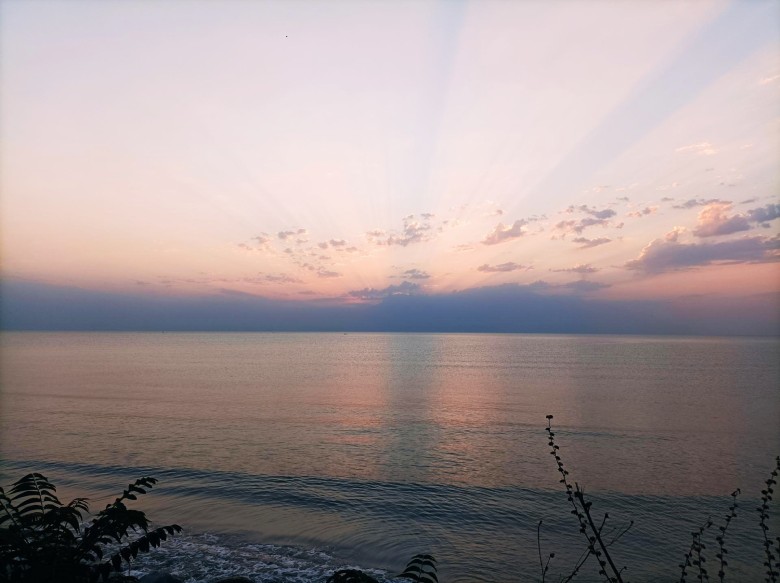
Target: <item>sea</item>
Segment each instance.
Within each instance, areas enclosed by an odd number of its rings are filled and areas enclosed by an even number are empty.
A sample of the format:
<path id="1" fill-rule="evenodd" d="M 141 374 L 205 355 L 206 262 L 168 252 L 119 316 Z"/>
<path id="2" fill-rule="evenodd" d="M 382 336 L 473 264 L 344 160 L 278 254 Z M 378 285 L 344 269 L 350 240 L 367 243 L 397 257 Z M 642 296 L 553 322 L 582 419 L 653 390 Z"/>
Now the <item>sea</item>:
<path id="1" fill-rule="evenodd" d="M 394 581 L 413 554 L 433 554 L 441 583 L 542 581 L 542 567 L 549 560 L 545 581 L 558 581 L 569 575 L 587 547 L 569 503 L 547 437 L 548 414 L 568 479 L 583 489 L 606 542 L 626 581 L 677 581 L 694 532 L 711 520 L 704 534 L 706 566 L 713 580 L 720 567 L 716 537 L 738 487 L 736 515 L 726 532 L 727 581 L 764 581 L 762 533 L 756 508 L 780 450 L 780 342 L 777 338 L 355 333 L 88 333 L 2 332 L 0 338 L 0 484 L 7 485 L 28 472 L 39 471 L 57 485 L 61 499 L 89 496 L 93 512 L 102 508 L 138 477 L 155 476 L 159 484 L 132 504 L 159 525 L 178 523 L 185 531 L 132 563 L 129 573 L 173 572 L 189 583 L 240 574 L 258 582 L 322 582 L 338 568 L 360 568 L 381 581 Z M 575 581 L 602 581 L 592 557 L 583 564 Z M 780 536 L 780 508 L 775 500 L 768 526 L 772 537 Z"/>

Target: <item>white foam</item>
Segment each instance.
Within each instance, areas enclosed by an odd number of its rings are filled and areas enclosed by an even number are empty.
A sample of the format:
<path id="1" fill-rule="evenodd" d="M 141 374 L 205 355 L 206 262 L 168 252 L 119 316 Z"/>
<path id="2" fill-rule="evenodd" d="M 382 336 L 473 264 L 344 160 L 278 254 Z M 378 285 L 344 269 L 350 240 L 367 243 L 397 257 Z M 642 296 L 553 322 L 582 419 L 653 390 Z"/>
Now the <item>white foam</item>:
<path id="1" fill-rule="evenodd" d="M 205 533 L 196 535 L 182 534 L 165 541 L 161 547 L 139 556 L 133 562 L 127 574 L 139 577 L 151 572 L 170 572 L 180 577 L 187 583 L 210 583 L 216 579 L 233 576 L 244 576 L 258 583 L 310 583 L 314 581 L 325 581 L 330 574 L 341 569 L 360 569 L 383 583 L 398 581 L 387 573 L 377 569 L 370 569 L 342 562 L 323 550 L 268 544 L 247 543 L 230 537 Z"/>

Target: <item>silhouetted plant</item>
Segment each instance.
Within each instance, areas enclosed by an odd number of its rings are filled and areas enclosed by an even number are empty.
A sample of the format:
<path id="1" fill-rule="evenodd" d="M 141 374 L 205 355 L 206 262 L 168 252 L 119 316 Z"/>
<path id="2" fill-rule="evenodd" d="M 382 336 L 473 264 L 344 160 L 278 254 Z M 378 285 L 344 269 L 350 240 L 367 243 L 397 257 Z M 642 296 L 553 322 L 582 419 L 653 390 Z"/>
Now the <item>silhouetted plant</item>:
<path id="1" fill-rule="evenodd" d="M 599 527 L 594 520 L 591 511 L 592 503 L 586 500 L 584 490 L 575 482 L 573 487 L 568 477 L 569 473 L 564 466 L 551 424 L 552 415 L 547 415 L 547 429 L 550 454 L 554 456 L 567 496 L 568 501 L 572 507 L 571 513 L 577 517 L 580 532 L 586 536 L 588 545 L 568 576 L 561 579 L 561 583 L 567 583 L 573 579 L 590 556 L 595 556 L 600 564 L 599 572 L 609 583 L 622 583 L 622 572 L 627 568 L 617 569 L 608 549 L 632 527 L 633 520 L 607 543 L 604 539 L 612 533 L 605 533 L 604 529 L 609 515 L 605 514 Z M 777 456 L 775 466 L 761 493 L 761 504 L 758 508 L 763 539 L 766 572 L 765 583 L 778 583 L 780 564 L 780 537 L 771 538 L 769 531 L 769 507 L 772 500 L 777 477 L 780 472 L 780 456 Z M 681 570 L 680 583 L 685 583 L 689 573 L 689 569 L 693 569 L 700 583 L 709 582 L 709 574 L 705 552 L 707 548 L 703 535 L 714 525 L 710 517 L 704 524 L 691 534 L 691 543 L 680 566 Z M 725 581 L 728 562 L 727 558 L 726 535 L 731 522 L 737 515 L 737 498 L 742 492 L 738 489 L 731 493 L 732 502 L 715 539 L 719 550 L 714 554 L 719 562 L 718 577 L 721 583 Z M 540 533 L 542 521 L 538 521 L 537 540 L 542 582 L 544 583 L 554 553 L 550 554 L 545 565 L 542 559 Z"/>
<path id="2" fill-rule="evenodd" d="M 757 508 L 760 518 L 759 526 L 762 530 L 766 572 L 765 583 L 778 583 L 778 560 L 776 552 L 780 553 L 780 537 L 776 538 L 774 544 L 771 538 L 767 524 L 769 517 L 769 504 L 772 500 L 776 478 L 780 469 L 780 457 L 776 457 L 776 466 L 766 483 L 766 489 L 761 491 L 761 505 Z M 700 582 L 709 581 L 709 573 L 706 566 L 706 558 L 704 552 L 706 548 L 703 538 L 706 531 L 713 526 L 713 521 L 709 518 L 698 530 L 691 533 L 692 541 L 681 565 L 681 583 L 686 581 L 688 567 L 695 567 Z M 715 556 L 719 561 L 718 577 L 721 583 L 725 581 L 728 562 L 726 557 L 728 553 L 725 543 L 725 539 L 730 523 L 736 516 L 736 511 L 738 507 L 737 498 L 742 491 L 738 489 L 731 493 L 732 502 L 722 525 L 718 527 L 720 533 L 715 538 L 718 545 L 718 551 Z M 777 551 L 772 549 L 776 543 Z"/>
<path id="3" fill-rule="evenodd" d="M 572 507 L 571 513 L 575 515 L 578 521 L 580 532 L 587 538 L 587 548 L 575 566 L 572 572 L 564 581 L 569 581 L 575 577 L 581 567 L 591 555 L 595 557 L 599 565 L 599 572 L 609 583 L 623 583 L 622 573 L 627 567 L 617 568 L 609 552 L 608 548 L 620 539 L 633 525 L 633 520 L 614 536 L 611 541 L 605 543 L 604 536 L 615 532 L 614 527 L 607 532 L 603 531 L 610 516 L 605 513 L 598 527 L 591 512 L 592 502 L 586 500 L 585 493 L 576 481 L 573 487 L 568 478 L 569 473 L 565 468 L 560 455 L 560 448 L 555 442 L 555 434 L 552 429 L 551 422 L 554 416 L 546 415 L 548 425 L 546 429 L 548 436 L 548 444 L 551 449 L 550 454 L 554 456 L 561 477 L 560 481 L 566 490 L 567 499 Z"/>
<path id="4" fill-rule="evenodd" d="M 550 562 L 555 556 L 554 552 L 549 553 L 546 562 L 543 562 L 542 556 L 541 545 L 541 527 L 544 521 L 539 520 L 537 527 L 537 544 L 540 567 L 541 575 L 541 583 L 545 583 L 546 575 L 549 569 Z"/>
<path id="5" fill-rule="evenodd" d="M 431 555 L 427 554 L 416 554 L 409 562 L 402 573 L 397 577 L 409 579 L 415 583 L 438 583 L 437 571 L 435 558 Z"/>
<path id="6" fill-rule="evenodd" d="M 107 580 L 112 570 L 120 572 L 123 560 L 128 563 L 140 553 L 148 551 L 182 529 L 176 523 L 149 531 L 149 522 L 143 512 L 127 508 L 124 501 L 137 499 L 136 494 L 145 494 L 158 480 L 144 476 L 128 486 L 118 498 L 88 522 L 84 521 L 84 513 L 90 512 L 86 498 L 76 498 L 67 504 L 62 504 L 56 495 L 56 487 L 44 476 L 38 473 L 30 473 L 12 484 L 7 492 L 0 487 L 0 581 L 17 583 L 69 583 L 94 582 L 101 578 Z M 107 545 L 123 545 L 106 559 Z M 131 532 L 143 531 L 143 535 L 128 543 Z"/>
<path id="7" fill-rule="evenodd" d="M 709 580 L 706 568 L 704 564 L 706 561 L 703 552 L 706 547 L 702 540 L 704 533 L 714 524 L 709 517 L 707 520 L 698 530 L 691 533 L 692 541 L 690 546 L 684 558 L 684 562 L 680 564 L 681 570 L 681 583 L 686 581 L 688 567 L 693 566 L 697 568 L 698 572 L 698 577 L 700 581 Z"/>
<path id="8" fill-rule="evenodd" d="M 403 572 L 396 577 L 409 579 L 414 583 L 438 583 L 437 571 L 435 558 L 431 555 L 427 554 L 417 554 L 408 562 Z M 334 572 L 327 580 L 326 583 L 379 583 L 376 579 L 359 570 L 351 569 L 345 569 Z"/>
<path id="9" fill-rule="evenodd" d="M 725 569 L 728 564 L 725 555 L 728 553 L 725 545 L 725 538 L 727 531 L 732 519 L 736 517 L 736 510 L 738 506 L 737 502 L 737 498 L 741 492 L 739 488 L 731 493 L 732 503 L 723 525 L 719 526 L 720 534 L 716 536 L 716 541 L 719 546 L 719 550 L 715 557 L 720 560 L 720 565 L 718 573 L 719 579 L 723 583 L 725 579 Z"/>
<path id="10" fill-rule="evenodd" d="M 775 543 L 772 542 L 767 523 L 769 519 L 769 504 L 772 500 L 777 477 L 780 470 L 780 456 L 776 456 L 776 465 L 771 474 L 769 479 L 765 482 L 766 488 L 761 491 L 761 506 L 757 508 L 760 516 L 760 526 L 762 530 L 764 551 L 766 559 L 763 565 L 767 568 L 765 581 L 768 583 L 777 583 L 779 574 L 778 571 L 778 557 L 780 554 L 780 537 L 775 538 Z M 774 549 L 773 544 L 777 545 L 777 549 Z"/>

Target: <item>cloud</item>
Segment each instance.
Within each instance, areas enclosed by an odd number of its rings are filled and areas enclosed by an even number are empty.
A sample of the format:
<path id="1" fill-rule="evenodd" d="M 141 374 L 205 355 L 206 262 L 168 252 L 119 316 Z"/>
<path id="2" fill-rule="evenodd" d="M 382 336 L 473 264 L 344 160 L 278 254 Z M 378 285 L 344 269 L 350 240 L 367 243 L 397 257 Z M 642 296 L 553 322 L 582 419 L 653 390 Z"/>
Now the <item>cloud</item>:
<path id="1" fill-rule="evenodd" d="M 686 232 L 685 227 L 675 226 L 673 230 L 667 233 L 664 237 L 665 240 L 671 242 L 677 242 L 680 236 L 681 235 Z"/>
<path id="2" fill-rule="evenodd" d="M 249 240 L 255 242 L 255 245 L 249 245 L 241 242 L 238 246 L 243 249 L 249 251 L 272 251 L 271 242 L 272 244 L 272 237 L 267 233 L 264 232 L 259 235 Z"/>
<path id="3" fill-rule="evenodd" d="M 780 217 L 780 204 L 769 204 L 764 207 L 748 210 L 747 213 L 749 220 L 760 223 L 765 223 Z"/>
<path id="4" fill-rule="evenodd" d="M 771 83 L 780 79 L 780 75 L 773 75 L 771 76 L 765 77 L 759 80 L 759 84 L 761 85 L 765 85 Z"/>
<path id="5" fill-rule="evenodd" d="M 608 208 L 599 210 L 594 207 L 591 207 L 587 205 L 581 205 L 577 206 L 571 205 L 564 211 L 568 214 L 572 214 L 576 212 L 580 212 L 588 214 L 600 220 L 608 219 L 616 215 L 616 211 Z"/>
<path id="6" fill-rule="evenodd" d="M 331 247 L 338 248 L 344 247 L 347 245 L 347 241 L 342 239 L 336 240 L 337 239 L 332 239 L 328 242 Z"/>
<path id="7" fill-rule="evenodd" d="M 410 279 L 428 279 L 432 276 L 426 272 L 418 269 L 408 269 L 403 272 L 402 277 Z"/>
<path id="8" fill-rule="evenodd" d="M 690 199 L 683 203 L 677 205 L 673 205 L 673 208 L 680 209 L 688 209 L 697 207 L 701 206 L 705 206 L 716 203 L 730 204 L 732 201 L 728 201 L 719 199 Z"/>
<path id="9" fill-rule="evenodd" d="M 779 259 L 780 239 L 755 236 L 725 242 L 692 244 L 681 244 L 674 238 L 656 239 L 643 248 L 638 258 L 624 264 L 627 269 L 651 273 L 658 273 L 676 270 L 683 270 L 715 263 L 754 263 L 775 261 Z"/>
<path id="10" fill-rule="evenodd" d="M 738 214 L 730 216 L 726 213 L 732 208 L 732 204 L 719 202 L 705 206 L 700 212 L 698 216 L 698 224 L 692 233 L 698 237 L 708 237 L 725 235 L 748 230 L 750 229 L 750 224 L 746 216 Z"/>
<path id="11" fill-rule="evenodd" d="M 572 242 L 580 244 L 580 249 L 590 248 L 594 247 L 608 243 L 612 241 L 612 239 L 604 237 L 591 239 L 583 237 L 578 237 L 573 239 L 572 238 Z"/>
<path id="12" fill-rule="evenodd" d="M 488 234 L 482 243 L 486 245 L 493 245 L 497 244 L 521 237 L 527 233 L 521 228 L 529 223 L 527 220 L 521 219 L 516 221 L 510 226 L 506 226 L 502 223 L 499 223 L 492 232 Z"/>
<path id="13" fill-rule="evenodd" d="M 651 206 L 653 207 L 648 206 L 643 209 L 636 211 L 631 212 L 627 214 L 628 217 L 639 218 L 652 214 L 658 210 L 658 206 Z"/>
<path id="14" fill-rule="evenodd" d="M 382 230 L 373 230 L 366 233 L 370 241 L 380 246 L 400 246 L 405 247 L 411 244 L 418 243 L 430 240 L 433 236 L 433 229 L 430 220 L 435 216 L 431 213 L 422 213 L 418 221 L 413 213 L 403 218 L 403 228 L 401 232 L 386 232 Z"/>
<path id="15" fill-rule="evenodd" d="M 582 205 L 576 206 L 572 205 L 563 211 L 567 214 L 584 213 L 591 216 L 580 219 L 569 219 L 558 222 L 554 227 L 554 229 L 563 233 L 564 238 L 566 234 L 573 233 L 581 235 L 585 229 L 594 226 L 599 226 L 606 227 L 611 225 L 609 220 L 617 214 L 615 210 L 610 208 L 600 209 L 586 205 Z M 618 228 L 623 227 L 622 223 L 614 226 Z"/>
<path id="16" fill-rule="evenodd" d="M 375 288 L 365 288 L 361 290 L 354 290 L 347 292 L 346 297 L 367 300 L 378 300 L 394 296 L 405 296 L 412 295 L 421 291 L 421 284 L 405 281 L 397 285 L 391 285 L 387 287 L 379 289 Z"/>
<path id="17" fill-rule="evenodd" d="M 322 278 L 337 278 L 342 276 L 342 274 L 334 271 L 331 271 L 321 268 L 316 271 L 317 277 Z"/>
<path id="18" fill-rule="evenodd" d="M 307 235 L 307 230 L 303 228 L 296 229 L 298 230 L 293 230 L 281 231 L 277 233 L 277 237 L 281 240 L 286 240 L 293 237 L 300 235 Z"/>
<path id="19" fill-rule="evenodd" d="M 574 220 L 569 220 L 561 221 L 555 225 L 555 229 L 564 232 L 564 234 L 571 233 L 581 234 L 587 228 L 593 226 L 601 226 L 605 227 L 609 225 L 609 221 L 605 219 L 602 219 L 586 217 L 578 221 Z"/>
<path id="20" fill-rule="evenodd" d="M 554 269 L 550 269 L 550 271 L 555 272 L 568 272 L 582 274 L 591 274 L 600 271 L 600 269 L 592 266 L 589 264 L 580 264 L 570 268 Z"/>
<path id="21" fill-rule="evenodd" d="M 713 155 L 718 152 L 711 143 L 707 142 L 703 142 L 680 147 L 675 150 L 677 153 L 684 152 L 692 152 L 699 155 Z"/>
<path id="22" fill-rule="evenodd" d="M 757 223 L 768 228 L 768 222 L 780 218 L 780 204 L 769 204 L 765 206 L 749 210 L 743 214 L 728 215 L 728 211 L 732 209 L 732 204 L 720 202 L 708 205 L 699 213 L 697 228 L 693 231 L 696 236 L 701 237 L 722 236 L 751 229 L 751 224 Z"/>
<path id="23" fill-rule="evenodd" d="M 413 243 L 418 243 L 428 239 L 425 232 L 430 229 L 430 225 L 426 224 L 421 224 L 417 222 L 411 222 L 404 225 L 404 230 L 402 235 L 392 235 L 387 238 L 386 244 L 390 246 L 395 245 L 399 245 L 405 247 Z"/>
<path id="24" fill-rule="evenodd" d="M 252 283 L 257 282 L 280 283 L 303 283 L 302 280 L 286 274 L 262 274 L 257 278 L 246 278 L 245 281 Z"/>
<path id="25" fill-rule="evenodd" d="M 513 262 L 508 262 L 496 265 L 483 264 L 476 269 L 481 272 L 493 273 L 502 272 L 509 272 L 519 270 L 529 270 L 533 267 L 520 264 Z"/>

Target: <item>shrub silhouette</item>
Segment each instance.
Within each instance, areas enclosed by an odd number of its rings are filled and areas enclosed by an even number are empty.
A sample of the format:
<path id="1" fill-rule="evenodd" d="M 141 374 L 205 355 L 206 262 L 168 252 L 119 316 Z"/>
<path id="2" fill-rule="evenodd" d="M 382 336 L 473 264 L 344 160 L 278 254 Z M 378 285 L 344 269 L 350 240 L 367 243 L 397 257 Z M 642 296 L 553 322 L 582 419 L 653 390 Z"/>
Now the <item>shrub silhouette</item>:
<path id="1" fill-rule="evenodd" d="M 562 583 L 568 582 L 575 578 L 580 569 L 592 555 L 598 562 L 598 573 L 609 583 L 624 583 L 623 573 L 628 567 L 618 568 L 610 553 L 610 547 L 626 534 L 633 525 L 633 521 L 621 529 L 605 530 L 610 514 L 605 513 L 599 525 L 594 519 L 591 509 L 592 503 L 586 499 L 584 491 L 576 481 L 573 486 L 560 455 L 560 448 L 555 442 L 555 434 L 552 428 L 553 415 L 547 415 L 547 430 L 550 453 L 554 457 L 569 503 L 572 507 L 571 513 L 576 516 L 580 532 L 587 539 L 587 546 L 568 576 L 561 578 Z M 780 469 L 780 455 L 775 460 L 775 465 L 761 492 L 761 506 L 757 508 L 760 518 L 759 524 L 763 537 L 762 544 L 764 551 L 765 583 L 778 583 L 780 564 L 780 536 L 773 540 L 769 532 L 769 505 L 773 498 L 774 488 Z M 709 574 L 706 563 L 704 535 L 715 523 L 709 518 L 696 530 L 691 533 L 692 541 L 680 566 L 681 570 L 680 583 L 686 583 L 689 568 L 701 582 L 709 581 Z M 718 562 L 718 578 L 721 583 L 725 581 L 728 562 L 725 540 L 729 525 L 737 515 L 737 499 L 741 492 L 738 488 L 731 494 L 732 502 L 715 538 L 718 547 L 715 556 Z M 542 559 L 540 532 L 542 521 L 537 526 L 537 539 L 541 576 L 540 580 L 544 583 L 554 552 L 550 554 L 545 564 Z"/>
<path id="2" fill-rule="evenodd" d="M 119 497 L 87 522 L 83 515 L 89 511 L 87 498 L 76 498 L 65 505 L 56 497 L 56 488 L 43 474 L 31 473 L 12 484 L 7 492 L 0 487 L 0 583 L 77 583 L 107 580 L 112 570 L 120 572 L 123 561 L 128 563 L 139 554 L 159 546 L 162 540 L 183 530 L 176 523 L 149 531 L 149 521 L 143 512 L 127 508 L 125 501 L 135 500 L 153 486 L 158 480 L 144 476 L 128 486 Z M 145 534 L 129 542 L 130 535 L 140 531 Z"/>
<path id="3" fill-rule="evenodd" d="M 414 583 L 438 583 L 436 560 L 432 555 L 426 554 L 418 554 L 413 556 L 406 566 L 403 572 L 395 577 L 408 579 Z M 361 571 L 352 569 L 345 569 L 334 572 L 327 580 L 326 583 L 378 583 L 377 580 Z"/>

